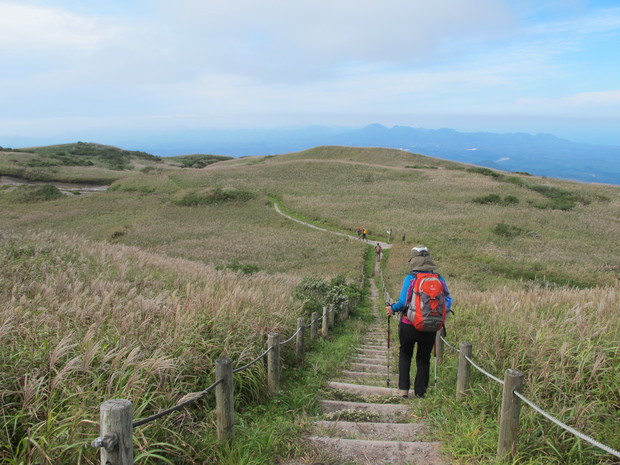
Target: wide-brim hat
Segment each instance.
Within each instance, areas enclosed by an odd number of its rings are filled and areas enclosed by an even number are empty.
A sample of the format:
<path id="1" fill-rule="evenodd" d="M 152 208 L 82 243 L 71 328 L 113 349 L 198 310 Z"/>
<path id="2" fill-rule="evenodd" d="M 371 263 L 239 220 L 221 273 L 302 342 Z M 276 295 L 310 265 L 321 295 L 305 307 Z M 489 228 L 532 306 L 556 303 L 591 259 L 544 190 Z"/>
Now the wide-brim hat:
<path id="1" fill-rule="evenodd" d="M 432 271 L 438 268 L 438 267 L 431 258 L 427 247 L 423 246 L 416 246 L 411 249 L 411 256 L 409 262 L 412 271 Z"/>

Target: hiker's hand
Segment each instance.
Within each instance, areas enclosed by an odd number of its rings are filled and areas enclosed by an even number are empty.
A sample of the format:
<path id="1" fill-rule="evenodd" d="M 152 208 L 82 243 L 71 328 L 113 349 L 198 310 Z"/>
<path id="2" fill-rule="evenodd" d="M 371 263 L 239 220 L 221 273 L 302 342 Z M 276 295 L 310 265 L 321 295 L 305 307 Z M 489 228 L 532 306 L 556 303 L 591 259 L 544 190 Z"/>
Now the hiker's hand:
<path id="1" fill-rule="evenodd" d="M 389 317 L 393 315 L 394 313 L 394 312 L 391 307 L 391 305 L 386 307 L 386 315 Z"/>

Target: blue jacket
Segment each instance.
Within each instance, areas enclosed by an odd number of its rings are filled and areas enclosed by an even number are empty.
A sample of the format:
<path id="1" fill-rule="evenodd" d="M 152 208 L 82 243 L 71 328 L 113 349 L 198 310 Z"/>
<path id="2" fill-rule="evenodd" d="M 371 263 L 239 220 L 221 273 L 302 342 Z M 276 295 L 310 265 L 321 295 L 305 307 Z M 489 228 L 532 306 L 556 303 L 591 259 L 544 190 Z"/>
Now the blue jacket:
<path id="1" fill-rule="evenodd" d="M 405 310 L 408 291 L 410 286 L 411 282 L 414 278 L 413 274 L 408 274 L 404 279 L 399 298 L 397 302 L 393 303 L 391 307 L 394 312 L 402 312 Z M 450 310 L 452 302 L 452 299 L 449 294 L 449 289 L 444 279 L 440 274 L 440 279 L 443 283 L 446 294 L 445 300 L 447 309 Z"/>

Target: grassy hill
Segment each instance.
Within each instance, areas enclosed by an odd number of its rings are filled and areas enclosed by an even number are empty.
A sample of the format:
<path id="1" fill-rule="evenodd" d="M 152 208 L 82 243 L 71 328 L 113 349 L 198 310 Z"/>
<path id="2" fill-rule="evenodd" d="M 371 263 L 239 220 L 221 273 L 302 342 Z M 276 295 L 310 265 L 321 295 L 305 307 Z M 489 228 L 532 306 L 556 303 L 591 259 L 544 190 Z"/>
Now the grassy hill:
<path id="1" fill-rule="evenodd" d="M 526 394 L 569 423 L 617 449 L 620 432 L 618 417 L 620 368 L 618 307 L 620 187 L 582 184 L 478 168 L 396 150 L 337 147 L 322 147 L 285 155 L 224 160 L 203 167 L 185 168 L 201 157 L 159 161 L 148 156 L 131 155 L 133 169 L 118 171 L 90 157 L 95 166 L 55 165 L 57 180 L 75 169 L 99 169 L 117 175 L 106 193 L 20 202 L 8 190 L 0 191 L 0 250 L 5 264 L 0 272 L 0 344 L 3 415 L 13 426 L 3 429 L 1 456 L 13 463 L 94 462 L 94 452 L 84 449 L 84 441 L 98 434 L 84 419 L 94 419 L 100 401 L 113 397 L 135 398 L 141 416 L 171 405 L 182 395 L 208 383 L 213 360 L 223 354 L 246 361 L 259 351 L 269 330 L 294 331 L 295 319 L 310 309 L 295 297 L 304 279 L 357 283 L 361 277 L 367 247 L 362 243 L 304 227 L 274 213 L 273 201 L 290 214 L 329 229 L 353 233 L 357 227 L 367 227 L 371 240 L 386 240 L 386 229 L 394 230 L 394 247 L 389 251 L 384 271 L 390 293 L 396 296 L 407 268 L 408 251 L 414 244 L 428 245 L 454 295 L 457 313 L 449 328 L 450 341 L 473 341 L 475 357 L 497 376 L 510 366 L 527 372 Z M 478 397 L 471 406 L 453 403 L 453 381 L 446 378 L 419 411 L 440 428 L 456 463 L 494 463 L 494 427 L 484 418 L 496 416 L 498 389 L 477 385 Z M 199 433 L 214 419 L 206 405 L 139 433 L 143 450 L 160 449 L 177 464 L 213 461 L 212 444 Z M 603 464 L 606 457 L 524 411 L 525 440 L 520 463 L 561 464 Z M 238 394 L 246 403 L 265 395 L 254 381 L 260 373 L 243 380 Z M 251 308 L 258 308 L 259 319 L 250 330 L 238 330 Z M 182 441 L 189 445 L 181 452 L 171 445 Z"/>
<path id="2" fill-rule="evenodd" d="M 137 151 L 128 151 L 115 147 L 92 143 L 78 142 L 76 143 L 19 149 L 1 148 L 0 153 L 0 175 L 16 176 L 33 181 L 48 181 L 108 184 L 131 173 L 166 167 L 188 167 L 201 168 L 218 161 L 229 159 L 232 157 L 212 155 L 192 155 L 164 158 Z"/>

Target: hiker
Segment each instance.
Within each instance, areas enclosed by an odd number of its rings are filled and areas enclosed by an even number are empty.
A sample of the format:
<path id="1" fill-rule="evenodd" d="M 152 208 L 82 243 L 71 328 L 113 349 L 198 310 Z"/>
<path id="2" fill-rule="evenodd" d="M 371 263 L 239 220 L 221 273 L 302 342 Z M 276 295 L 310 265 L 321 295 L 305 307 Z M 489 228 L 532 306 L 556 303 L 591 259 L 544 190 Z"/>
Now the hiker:
<path id="1" fill-rule="evenodd" d="M 429 383 L 431 354 L 435 343 L 436 331 L 422 331 L 415 328 L 413 320 L 408 317 L 407 307 L 410 285 L 415 284 L 418 273 L 434 273 L 437 267 L 425 246 L 417 246 L 411 249 L 411 256 L 409 260 L 411 271 L 404 279 L 398 301 L 386 307 L 386 316 L 390 317 L 396 313 L 401 313 L 398 332 L 400 344 L 399 357 L 399 372 L 398 395 L 402 397 L 409 397 L 409 391 L 411 386 L 410 371 L 414 347 L 417 342 L 416 359 L 416 373 L 414 383 L 414 397 L 424 397 Z M 442 277 L 437 275 L 441 283 L 447 311 L 449 310 L 452 302 L 447 285 Z M 415 300 L 415 294 L 410 299 Z M 412 302 L 412 308 L 416 303 Z"/>
<path id="2" fill-rule="evenodd" d="M 362 238 L 361 237 L 362 231 L 362 229 L 358 227 L 357 230 L 358 239 Z"/>
<path id="3" fill-rule="evenodd" d="M 376 255 L 376 260 L 378 263 L 381 259 L 382 248 L 378 242 L 375 247 Z"/>
<path id="4" fill-rule="evenodd" d="M 362 239 L 365 241 L 367 241 L 367 229 L 365 228 L 363 228 L 362 233 Z"/>

